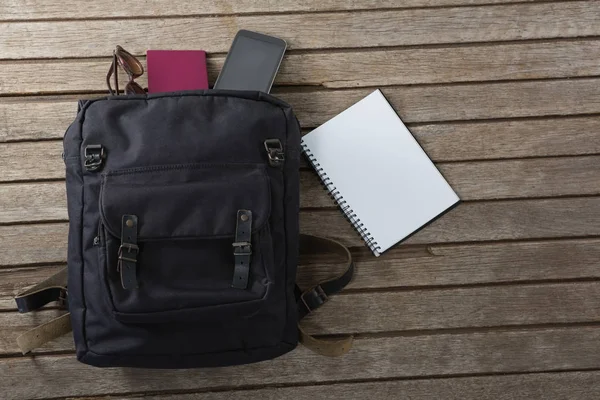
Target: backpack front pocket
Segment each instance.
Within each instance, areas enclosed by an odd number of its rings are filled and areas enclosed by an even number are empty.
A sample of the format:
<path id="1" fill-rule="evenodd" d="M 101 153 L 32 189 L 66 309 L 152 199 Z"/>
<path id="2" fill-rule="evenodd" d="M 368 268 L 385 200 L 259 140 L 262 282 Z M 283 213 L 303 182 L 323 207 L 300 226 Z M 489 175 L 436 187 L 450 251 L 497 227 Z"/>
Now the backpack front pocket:
<path id="1" fill-rule="evenodd" d="M 269 293 L 274 272 L 273 247 L 270 229 L 271 192 L 269 178 L 263 164 L 188 164 L 182 165 L 161 166 L 112 171 L 103 175 L 100 196 L 101 221 L 99 227 L 99 275 L 116 318 L 122 322 L 139 323 L 165 322 L 198 318 L 222 317 L 224 312 L 232 312 L 238 315 L 248 315 L 256 311 Z M 241 230 L 249 227 L 250 232 L 245 251 L 249 265 L 243 265 L 247 273 L 247 284 L 242 288 L 234 284 L 236 259 L 234 253 L 240 249 L 240 243 L 234 243 Z M 135 288 L 125 284 L 122 269 L 123 258 L 135 267 Z M 135 216 L 135 241 L 133 245 L 127 244 L 131 239 L 126 237 L 128 216 Z M 240 225 L 238 219 L 242 214 L 247 225 Z"/>

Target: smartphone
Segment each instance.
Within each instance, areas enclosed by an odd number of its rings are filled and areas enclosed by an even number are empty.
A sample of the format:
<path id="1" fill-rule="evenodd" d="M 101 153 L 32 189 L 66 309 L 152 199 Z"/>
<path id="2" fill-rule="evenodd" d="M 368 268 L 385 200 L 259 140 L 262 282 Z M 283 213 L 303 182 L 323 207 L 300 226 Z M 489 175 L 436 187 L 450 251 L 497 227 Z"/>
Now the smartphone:
<path id="1" fill-rule="evenodd" d="M 247 90 L 255 90 L 269 93 L 287 46 L 286 42 L 282 39 L 246 30 L 240 30 L 236 35 L 214 87 L 216 89 Z"/>

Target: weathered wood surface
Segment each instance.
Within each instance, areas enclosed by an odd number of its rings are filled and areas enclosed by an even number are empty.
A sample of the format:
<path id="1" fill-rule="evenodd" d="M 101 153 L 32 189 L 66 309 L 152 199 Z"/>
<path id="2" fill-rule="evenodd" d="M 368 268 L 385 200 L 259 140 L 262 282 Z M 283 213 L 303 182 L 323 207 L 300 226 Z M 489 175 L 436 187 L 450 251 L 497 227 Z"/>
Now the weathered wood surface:
<path id="1" fill-rule="evenodd" d="M 42 357 L 3 360 L 0 364 L 0 384 L 7 399 L 32 399 L 183 390 L 204 390 L 243 387 L 248 388 L 256 385 L 337 382 L 345 380 L 358 380 L 474 374 L 554 371 L 596 368 L 600 362 L 600 327 L 571 327 L 522 330 L 497 330 L 469 333 L 430 334 L 356 339 L 353 349 L 342 358 L 323 358 L 301 347 L 285 356 L 263 364 L 198 370 L 153 370 L 114 368 L 101 370 L 78 363 L 71 354 Z"/>
<path id="2" fill-rule="evenodd" d="M 283 387 L 263 389 L 255 389 L 223 392 L 219 391 L 202 393 L 149 396 L 143 398 L 147 400 L 236 400 L 241 398 L 253 400 L 277 400 L 286 399 L 309 400 L 370 399 L 396 399 L 401 397 L 413 400 L 429 400 L 433 399 L 456 400 L 479 400 L 483 399 L 506 400 L 526 399 L 533 400 L 586 400 L 600 397 L 599 372 L 580 372 L 516 374 L 498 376 L 422 379 L 353 383 L 337 383 L 326 386 L 318 385 Z M 110 398 L 116 400 L 128 400 L 138 397 L 120 396 Z M 80 398 L 72 400 L 89 400 Z"/>
<path id="3" fill-rule="evenodd" d="M 318 85 L 330 88 L 348 88 L 364 86 L 378 86 L 507 80 L 600 76 L 600 41 L 596 39 L 578 39 L 558 42 L 495 44 L 486 44 L 461 47 L 449 46 L 438 48 L 377 49 L 367 52 L 348 50 L 337 52 L 315 52 L 299 54 L 292 53 L 286 56 L 276 78 L 275 85 Z M 112 60 L 108 58 L 97 59 L 13 61 L 0 62 L 0 94 L 16 94 L 107 91 L 105 80 L 106 73 Z M 223 64 L 225 55 L 208 55 L 209 82 L 214 82 Z M 147 87 L 147 73 L 136 80 L 142 87 Z M 143 56 L 140 60 L 146 67 L 146 60 Z M 569 62 L 577 58 L 577 63 Z"/>
<path id="4" fill-rule="evenodd" d="M 596 23 L 600 5 L 594 1 L 569 1 L 554 3 L 534 3 L 448 8 L 319 13 L 275 14 L 266 18 L 260 15 L 189 18 L 135 19 L 124 22 L 110 19 L 79 21 L 75 20 L 43 22 L 14 22 L 0 24 L 0 59 L 31 58 L 94 57 L 106 56 L 113 50 L 116 43 L 122 43 L 133 54 L 142 54 L 149 48 L 158 49 L 162 48 L 179 49 L 200 48 L 212 53 L 227 51 L 236 32 L 242 28 L 286 38 L 290 49 L 313 49 L 413 45 L 516 40 L 591 36 L 600 34 L 600 26 Z"/>
<path id="5" fill-rule="evenodd" d="M 532 117 L 600 113 L 600 79 L 587 78 L 574 80 L 548 80 L 515 82 L 398 87 L 389 87 L 382 90 L 404 121 L 410 123 L 442 122 L 478 119 Z M 69 124 L 76 118 L 76 96 L 61 96 L 59 97 L 5 98 L 0 101 L 0 141 L 30 139 L 60 138 Z M 372 87 L 346 90 L 316 90 L 290 91 L 286 89 L 276 93 L 295 108 L 298 117 L 303 127 L 314 127 L 324 122 L 373 91 Z M 590 145 L 594 147 L 598 146 L 596 138 Z M 81 97 L 87 98 L 95 96 L 86 95 Z M 570 133 L 575 128 L 568 128 Z"/>
<path id="6" fill-rule="evenodd" d="M 383 92 L 406 123 L 418 123 L 443 122 L 478 119 L 531 117 L 600 113 L 600 79 L 591 79 L 566 80 L 446 85 L 418 87 L 384 87 Z M 4 98 L 0 102 L 0 141 L 35 139 L 61 138 L 69 124 L 74 121 L 77 108 L 76 96 L 61 97 Z M 279 96 L 294 107 L 303 127 L 313 127 L 319 125 L 371 92 L 372 88 L 347 90 L 312 90 L 297 92 L 282 91 Z M 536 130 L 534 138 L 523 137 L 526 146 L 522 153 L 534 146 L 541 147 L 546 136 L 559 140 L 556 136 L 560 134 L 572 146 L 582 147 L 580 136 L 592 137 L 592 141 L 584 143 L 596 153 L 600 147 L 597 131 L 592 129 L 599 123 L 597 118 L 575 120 L 576 125 L 571 126 L 559 121 L 556 128 L 549 126 L 551 133 L 530 121 L 525 121 L 525 134 L 531 129 Z M 524 121 L 516 121 L 512 126 L 503 121 L 498 125 L 484 126 L 483 132 L 493 136 L 494 128 L 500 130 L 500 141 L 504 135 L 512 136 Z M 493 142 L 485 143 L 486 138 L 471 137 L 471 147 L 493 149 Z M 442 125 L 440 129 L 460 130 L 465 128 L 452 125 Z M 565 130 L 555 131 L 562 127 L 569 133 L 576 133 L 570 138 L 565 138 Z M 551 123 L 534 121 L 542 125 Z M 465 138 L 458 145 L 469 140 Z M 510 147 L 517 147 L 514 141 Z M 88 98 L 93 96 L 78 96 Z M 577 141 L 581 144 L 572 144 Z"/>
<path id="7" fill-rule="evenodd" d="M 408 244 L 448 243 L 574 237 L 600 236 L 600 197 L 593 197 L 520 200 L 487 201 L 463 203 L 402 242 Z M 66 243 L 68 224 L 64 222 L 0 226 L 0 265 L 15 265 L 66 262 Z M 334 238 L 349 246 L 363 246 L 362 240 L 338 210 L 312 210 L 299 212 L 301 232 Z M 27 252 L 22 251 L 23 237 L 30 238 Z"/>
<path id="8" fill-rule="evenodd" d="M 600 156 L 587 156 L 517 160 L 451 163 L 437 165 L 462 200 L 467 201 L 518 198 L 566 196 L 573 195 L 600 195 Z M 54 182 L 15 183 L 0 185 L 0 223 L 55 220 L 67 220 L 65 183 L 61 180 Z M 7 172 L 0 180 L 13 181 L 64 179 L 64 164 L 57 154 L 39 160 L 53 151 L 43 151 L 44 144 L 56 144 L 52 142 L 42 142 L 33 144 L 11 144 L 4 147 L 11 151 L 4 153 L 10 156 L 9 161 L 0 156 L 0 168 L 6 168 Z M 335 207 L 334 203 L 322 186 L 316 174 L 305 169 L 301 174 L 301 207 L 309 208 L 326 207 Z M 55 145 L 56 153 L 60 152 L 59 146 Z M 33 151 L 41 147 L 42 151 Z M 12 151 L 13 147 L 21 150 Z"/>
<path id="9" fill-rule="evenodd" d="M 254 398 L 482 399 L 589 399 L 599 397 L 600 279 L 600 40 L 600 1 L 479 0 L 322 0 L 165 2 L 152 0 L 116 7 L 108 0 L 82 4 L 78 1 L 11 0 L 0 3 L 0 385 L 3 399 L 76 398 L 113 395 L 117 398 L 167 398 L 172 400 Z M 312 172 L 303 165 L 301 230 L 333 237 L 351 246 L 357 261 L 355 278 L 346 291 L 303 322 L 310 332 L 325 335 L 357 333 L 356 346 L 347 356 L 331 360 L 300 349 L 282 358 L 252 366 L 189 371 L 97 370 L 75 362 L 72 341 L 68 335 L 23 358 L 13 342 L 17 334 L 60 313 L 52 305 L 38 314 L 18 315 L 12 297 L 19 291 L 65 266 L 67 223 L 60 138 L 75 115 L 77 98 L 102 97 L 109 54 L 117 42 L 139 56 L 148 48 L 202 48 L 209 51 L 210 80 L 214 82 L 232 38 L 239 28 L 253 29 L 285 37 L 290 47 L 273 92 L 294 107 L 305 131 L 322 123 L 379 86 L 433 160 L 465 202 L 377 259 L 373 257 L 327 197 Z M 297 281 L 304 287 L 329 277 L 341 268 L 330 254 L 303 258 Z"/>
<path id="10" fill-rule="evenodd" d="M 116 17 L 138 17 L 208 15 L 218 15 L 264 13 L 301 12 L 363 10 L 423 7 L 438 7 L 443 6 L 533 2 L 545 0 L 405 0 L 401 1 L 393 0 L 354 0 L 350 2 L 345 0 L 280 0 L 276 2 L 269 0 L 205 0 L 201 2 L 191 2 L 183 0 L 175 0 L 167 2 L 160 0 L 147 0 L 143 2 L 133 2 L 126 7 L 115 7 L 111 0 L 101 0 L 85 3 L 85 7 L 79 0 L 63 0 L 59 2 L 53 2 L 25 0 L 11 0 L 0 4 L 0 21 L 59 19 L 80 19 Z"/>

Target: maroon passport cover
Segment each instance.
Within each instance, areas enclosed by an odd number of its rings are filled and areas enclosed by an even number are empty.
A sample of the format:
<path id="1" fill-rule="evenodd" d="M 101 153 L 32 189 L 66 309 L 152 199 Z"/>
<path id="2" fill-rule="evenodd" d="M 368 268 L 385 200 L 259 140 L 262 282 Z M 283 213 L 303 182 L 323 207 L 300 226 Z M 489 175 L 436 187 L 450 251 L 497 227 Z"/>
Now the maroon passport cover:
<path id="1" fill-rule="evenodd" d="M 206 64 L 206 52 L 199 50 L 147 50 L 148 93 L 169 92 L 183 90 L 209 89 Z"/>

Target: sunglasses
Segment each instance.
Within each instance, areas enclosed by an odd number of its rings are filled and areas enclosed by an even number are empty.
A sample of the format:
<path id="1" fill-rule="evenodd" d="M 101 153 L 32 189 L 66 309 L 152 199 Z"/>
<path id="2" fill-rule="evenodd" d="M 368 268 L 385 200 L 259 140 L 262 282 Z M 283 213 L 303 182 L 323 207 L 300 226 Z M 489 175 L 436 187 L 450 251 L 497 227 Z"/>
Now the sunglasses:
<path id="1" fill-rule="evenodd" d="M 126 73 L 129 79 L 125 87 L 125 94 L 145 94 L 144 89 L 137 83 L 134 80 L 142 75 L 144 71 L 144 68 L 138 59 L 130 53 L 123 49 L 121 46 L 117 45 L 115 50 L 113 52 L 113 59 L 112 64 L 107 74 L 106 80 L 109 91 L 111 95 L 119 95 L 118 76 L 118 66 L 120 66 Z M 115 90 L 112 89 L 110 80 L 114 73 L 114 78 Z"/>

